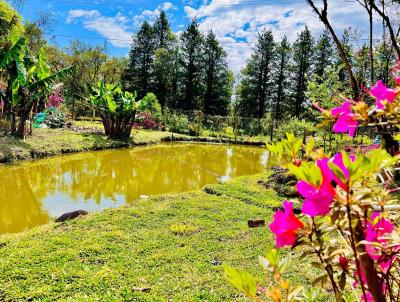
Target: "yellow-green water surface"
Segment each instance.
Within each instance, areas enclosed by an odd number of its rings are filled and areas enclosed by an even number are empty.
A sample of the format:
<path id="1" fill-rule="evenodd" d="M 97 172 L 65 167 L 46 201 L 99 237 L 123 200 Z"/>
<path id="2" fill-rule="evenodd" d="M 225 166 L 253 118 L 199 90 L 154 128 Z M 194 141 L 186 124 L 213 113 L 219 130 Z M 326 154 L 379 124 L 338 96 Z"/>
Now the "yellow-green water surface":
<path id="1" fill-rule="evenodd" d="M 197 190 L 207 184 L 216 183 L 219 176 L 225 180 L 233 177 L 261 173 L 267 166 L 268 153 L 265 148 L 238 146 L 173 143 L 141 148 L 84 153 L 22 163 L 17 165 L 0 165 L 0 234 L 20 232 L 45 223 L 67 212 L 78 210 L 97 211 L 105 208 L 116 207 L 150 195 Z"/>

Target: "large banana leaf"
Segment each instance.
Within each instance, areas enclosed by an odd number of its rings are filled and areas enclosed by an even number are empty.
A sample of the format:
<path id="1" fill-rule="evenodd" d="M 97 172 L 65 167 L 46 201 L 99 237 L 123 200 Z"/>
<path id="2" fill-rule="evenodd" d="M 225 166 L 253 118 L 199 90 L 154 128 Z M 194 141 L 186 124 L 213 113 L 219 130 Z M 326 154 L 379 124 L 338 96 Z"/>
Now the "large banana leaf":
<path id="1" fill-rule="evenodd" d="M 75 68 L 76 67 L 73 66 L 63 69 L 58 72 L 51 75 L 43 79 L 37 81 L 31 84 L 26 87 L 31 91 L 35 91 L 43 88 L 47 88 L 52 85 L 66 77 L 66 76 L 71 75 L 75 70 Z"/>
<path id="2" fill-rule="evenodd" d="M 17 58 L 20 58 L 25 56 L 26 50 L 26 38 L 22 37 L 8 50 L 4 49 L 0 51 L 0 69 L 4 69 L 5 68 L 13 61 Z"/>
<path id="3" fill-rule="evenodd" d="M 37 75 L 39 80 L 44 79 L 50 76 L 51 74 L 50 67 L 48 64 L 44 49 L 42 47 L 39 51 L 37 67 Z"/>

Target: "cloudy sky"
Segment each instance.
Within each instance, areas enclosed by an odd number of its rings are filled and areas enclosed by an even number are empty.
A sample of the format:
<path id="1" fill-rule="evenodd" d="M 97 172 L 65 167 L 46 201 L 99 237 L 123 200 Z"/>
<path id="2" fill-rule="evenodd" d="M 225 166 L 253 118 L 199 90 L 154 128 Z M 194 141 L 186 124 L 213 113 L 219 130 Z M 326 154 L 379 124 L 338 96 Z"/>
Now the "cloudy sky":
<path id="1" fill-rule="evenodd" d="M 57 20 L 53 34 L 52 41 L 62 47 L 67 45 L 72 38 L 79 38 L 93 45 L 99 44 L 103 45 L 106 39 L 110 55 L 124 56 L 128 54 L 131 38 L 143 20 L 152 20 L 162 9 L 166 11 L 174 31 L 179 32 L 183 31 L 192 18 L 197 18 L 203 31 L 214 30 L 228 54 L 228 60 L 232 69 L 237 72 L 243 67 L 251 51 L 252 43 L 256 40 L 258 32 L 265 28 L 273 30 L 276 40 L 286 35 L 293 41 L 299 32 L 307 24 L 316 36 L 322 31 L 323 27 L 304 0 L 169 0 L 170 2 L 159 0 L 25 0 L 25 4 L 22 10 L 22 15 L 29 20 L 34 20 L 37 13 L 43 11 L 51 11 Z M 341 31 L 350 26 L 359 30 L 361 37 L 367 37 L 367 20 L 362 7 L 354 0 L 329 0 L 329 13 L 336 30 Z"/>

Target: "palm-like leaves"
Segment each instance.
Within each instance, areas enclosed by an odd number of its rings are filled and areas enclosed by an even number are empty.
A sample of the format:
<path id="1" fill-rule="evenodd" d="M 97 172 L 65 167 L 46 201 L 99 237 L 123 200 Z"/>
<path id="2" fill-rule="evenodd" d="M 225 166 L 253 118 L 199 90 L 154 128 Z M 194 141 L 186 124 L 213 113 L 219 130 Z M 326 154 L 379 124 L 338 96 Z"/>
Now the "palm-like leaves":
<path id="1" fill-rule="evenodd" d="M 75 69 L 76 68 L 73 66 L 66 68 L 59 71 L 44 78 L 38 80 L 26 86 L 31 91 L 36 91 L 44 88 L 48 88 L 61 80 L 67 76 L 72 74 L 75 70 Z"/>
<path id="2" fill-rule="evenodd" d="M 22 37 L 9 49 L 5 48 L 1 50 L 0 51 L 0 70 L 5 68 L 9 66 L 12 62 L 16 60 L 23 61 L 23 57 L 25 56 L 26 52 L 26 38 Z"/>

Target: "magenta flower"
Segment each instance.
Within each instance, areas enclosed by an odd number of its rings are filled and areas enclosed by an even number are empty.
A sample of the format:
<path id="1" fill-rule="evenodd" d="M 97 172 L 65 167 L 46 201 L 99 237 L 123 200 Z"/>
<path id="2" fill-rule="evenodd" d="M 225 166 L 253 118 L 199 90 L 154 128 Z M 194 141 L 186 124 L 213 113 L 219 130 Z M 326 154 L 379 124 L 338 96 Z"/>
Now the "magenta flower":
<path id="1" fill-rule="evenodd" d="M 343 156 L 342 153 L 337 153 L 330 159 L 325 158 L 317 161 L 317 165 L 318 165 L 321 171 L 324 180 L 332 184 L 332 186 L 339 185 L 343 190 L 347 190 L 347 181 L 350 177 L 348 169 L 344 164 L 343 160 Z M 341 170 L 343 175 L 345 179 L 345 181 L 344 181 L 334 174 L 333 172 L 329 166 L 329 162 L 333 163 L 335 165 Z M 351 154 L 350 159 L 353 163 L 355 160 L 355 156 Z"/>
<path id="2" fill-rule="evenodd" d="M 329 213 L 331 203 L 335 195 L 335 191 L 333 187 L 329 183 L 325 182 L 320 186 L 315 186 L 304 181 L 299 181 L 296 186 L 298 193 L 305 199 L 302 208 L 302 213 L 311 217 L 324 216 Z"/>
<path id="3" fill-rule="evenodd" d="M 343 256 L 340 256 L 339 259 L 339 264 L 342 268 L 344 271 L 348 271 L 349 267 L 349 262 L 347 258 Z"/>
<path id="4" fill-rule="evenodd" d="M 275 234 L 276 238 L 276 247 L 280 248 L 281 247 L 292 246 L 296 243 L 297 236 L 296 232 L 304 226 L 302 222 L 294 215 L 293 210 L 293 203 L 288 201 L 283 202 L 284 211 L 279 210 L 275 213 L 273 222 L 269 226 L 271 231 Z"/>
<path id="5" fill-rule="evenodd" d="M 378 217 L 381 215 L 377 212 L 371 216 L 371 221 L 367 223 L 366 234 L 366 241 L 373 243 L 378 243 L 385 247 L 387 245 L 387 241 L 386 237 L 393 232 L 393 224 L 388 220 L 383 217 Z M 378 262 L 382 270 L 385 274 L 387 273 L 395 257 L 396 256 L 388 257 L 382 254 L 382 249 L 372 244 L 367 244 L 365 248 L 367 253 L 373 260 Z M 395 250 L 398 251 L 400 247 L 396 247 Z"/>
<path id="6" fill-rule="evenodd" d="M 400 86 L 400 76 L 395 76 L 397 77 L 394 77 L 395 82 L 397 86 Z"/>
<path id="7" fill-rule="evenodd" d="M 376 98 L 376 105 L 378 109 L 384 109 L 385 107 L 384 103 L 382 102 L 386 101 L 390 103 L 393 103 L 394 99 L 396 98 L 398 93 L 396 90 L 388 88 L 387 85 L 386 87 L 380 79 L 375 85 L 375 86 L 371 88 L 370 92 L 373 97 Z"/>
<path id="8" fill-rule="evenodd" d="M 358 126 L 358 122 L 355 115 L 351 109 L 351 104 L 350 100 L 347 100 L 347 101 L 341 104 L 341 106 L 333 109 L 331 111 L 332 116 L 336 117 L 338 118 L 333 128 L 333 131 L 337 133 L 344 133 L 348 132 L 350 137 L 354 137 L 356 131 Z"/>

